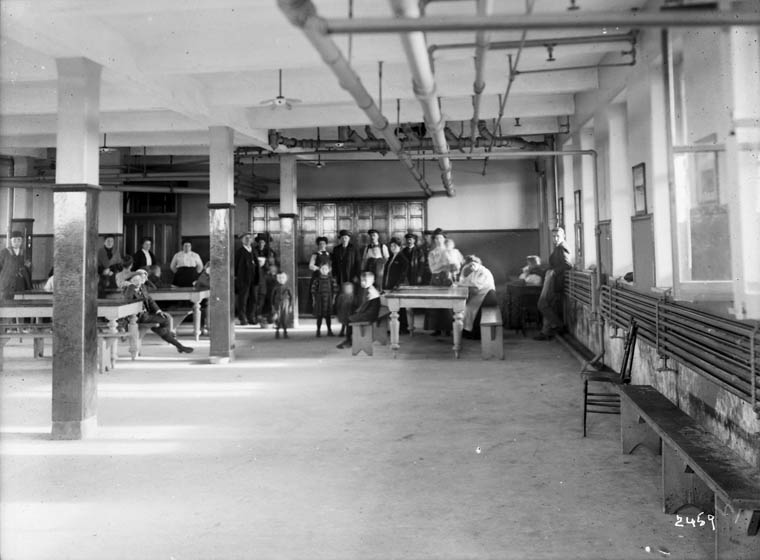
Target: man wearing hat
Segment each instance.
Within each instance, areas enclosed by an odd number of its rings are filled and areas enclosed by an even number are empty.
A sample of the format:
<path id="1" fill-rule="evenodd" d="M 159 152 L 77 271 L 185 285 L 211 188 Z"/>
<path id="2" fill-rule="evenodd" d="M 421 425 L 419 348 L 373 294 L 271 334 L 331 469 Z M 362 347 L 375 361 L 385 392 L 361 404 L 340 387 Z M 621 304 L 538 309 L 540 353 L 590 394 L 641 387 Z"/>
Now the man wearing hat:
<path id="1" fill-rule="evenodd" d="M 30 262 L 25 260 L 23 248 L 23 242 L 24 236 L 22 232 L 18 231 L 12 231 L 10 237 L 10 246 L 3 249 L 0 253 L 0 299 L 14 299 L 14 293 L 31 289 Z"/>
<path id="2" fill-rule="evenodd" d="M 256 324 L 258 320 L 255 316 L 256 288 L 258 281 L 259 269 L 257 259 L 253 252 L 252 243 L 253 236 L 249 233 L 244 233 L 241 238 L 241 245 L 235 253 L 235 274 L 236 314 L 241 325 Z"/>
<path id="3" fill-rule="evenodd" d="M 182 244 L 182 250 L 176 253 L 173 257 L 170 264 L 170 268 L 174 275 L 172 285 L 180 287 L 192 287 L 194 282 L 203 269 L 203 262 L 200 256 L 196 253 L 192 251 L 192 245 L 190 241 L 185 239 Z"/>
<path id="4" fill-rule="evenodd" d="M 358 251 L 351 241 L 351 232 L 344 229 L 339 231 L 339 244 L 333 249 L 332 256 L 332 272 L 339 286 L 346 282 L 357 283 L 359 278 L 360 266 Z"/>
<path id="5" fill-rule="evenodd" d="M 423 285 L 423 277 L 427 268 L 425 250 L 417 245 L 418 238 L 416 234 L 410 232 L 405 235 L 406 246 L 402 249 L 402 253 L 409 263 L 409 268 L 408 279 L 410 285 Z"/>

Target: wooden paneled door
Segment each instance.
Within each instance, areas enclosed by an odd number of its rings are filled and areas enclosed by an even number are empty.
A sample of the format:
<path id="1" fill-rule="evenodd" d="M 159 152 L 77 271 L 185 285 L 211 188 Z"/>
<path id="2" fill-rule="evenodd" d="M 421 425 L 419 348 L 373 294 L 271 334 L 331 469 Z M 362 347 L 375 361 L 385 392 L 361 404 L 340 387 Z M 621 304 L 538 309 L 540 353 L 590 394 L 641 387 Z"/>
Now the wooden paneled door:
<path id="1" fill-rule="evenodd" d="M 175 194 L 155 193 L 127 193 L 125 200 L 124 229 L 123 248 L 124 254 L 133 255 L 141 246 L 140 240 L 144 237 L 151 237 L 153 241 L 153 251 L 162 268 L 167 268 L 173 256 L 179 249 L 178 225 L 179 221 L 177 198 Z"/>

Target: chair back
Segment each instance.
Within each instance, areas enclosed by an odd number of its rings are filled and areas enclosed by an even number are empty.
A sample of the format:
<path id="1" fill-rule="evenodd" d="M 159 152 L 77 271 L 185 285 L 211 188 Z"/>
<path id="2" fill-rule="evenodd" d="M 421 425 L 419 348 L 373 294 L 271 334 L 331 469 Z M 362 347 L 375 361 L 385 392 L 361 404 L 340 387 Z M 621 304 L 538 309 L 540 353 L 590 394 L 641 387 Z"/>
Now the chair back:
<path id="1" fill-rule="evenodd" d="M 619 372 L 620 377 L 619 382 L 621 384 L 629 384 L 631 380 L 631 373 L 638 328 L 638 324 L 635 318 L 631 318 L 625 340 L 623 358 Z"/>

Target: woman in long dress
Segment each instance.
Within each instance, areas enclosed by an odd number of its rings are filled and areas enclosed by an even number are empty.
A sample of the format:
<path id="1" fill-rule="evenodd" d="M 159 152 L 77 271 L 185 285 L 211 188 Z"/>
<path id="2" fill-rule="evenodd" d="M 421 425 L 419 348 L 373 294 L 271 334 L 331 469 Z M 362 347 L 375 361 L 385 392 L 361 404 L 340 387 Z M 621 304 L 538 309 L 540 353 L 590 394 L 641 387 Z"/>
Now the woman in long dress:
<path id="1" fill-rule="evenodd" d="M 459 285 L 468 288 L 468 297 L 466 303 L 464 318 L 464 332 L 466 337 L 480 339 L 479 328 L 480 324 L 481 310 L 484 306 L 498 306 L 495 290 L 495 283 L 492 273 L 482 263 L 481 259 L 474 255 L 470 255 L 465 258 L 465 263 L 462 269 Z"/>
<path id="2" fill-rule="evenodd" d="M 430 286 L 451 286 L 459 271 L 459 265 L 452 258 L 451 252 L 445 246 L 446 237 L 443 231 L 439 228 L 433 232 L 432 239 L 433 247 L 428 254 L 428 263 L 431 277 Z M 450 334 L 452 327 L 453 316 L 451 309 L 429 309 L 426 314 L 426 328 L 433 331 L 432 335 L 437 336 L 442 333 Z"/>

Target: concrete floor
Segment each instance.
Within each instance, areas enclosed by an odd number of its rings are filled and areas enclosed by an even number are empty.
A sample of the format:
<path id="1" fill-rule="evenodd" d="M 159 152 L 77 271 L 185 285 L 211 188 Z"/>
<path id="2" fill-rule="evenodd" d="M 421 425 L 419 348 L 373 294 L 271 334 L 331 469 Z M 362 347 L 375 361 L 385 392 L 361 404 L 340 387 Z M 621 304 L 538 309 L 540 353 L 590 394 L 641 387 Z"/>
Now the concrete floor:
<path id="1" fill-rule="evenodd" d="M 0 555 L 3 559 L 390 559 L 562 559 L 711 558 L 714 536 L 710 528 L 675 527 L 675 516 L 660 513 L 659 458 L 642 449 L 627 457 L 619 453 L 617 416 L 592 416 L 589 438 L 581 438 L 581 390 L 577 361 L 557 342 L 538 342 L 507 333 L 505 362 L 480 360 L 478 342 L 466 341 L 461 360 L 452 359 L 449 342 L 425 334 L 403 338 L 400 359 L 393 360 L 387 347 L 376 347 L 374 358 L 335 349 L 337 338 L 315 338 L 308 324 L 287 340 L 274 340 L 272 331 L 238 328 L 237 361 L 224 367 L 204 364 L 208 341 L 200 341 L 193 356 L 181 356 L 154 337 L 147 337 L 143 357 L 134 362 L 122 358 L 114 372 L 99 376 L 98 434 L 87 441 L 50 441 L 50 359 L 31 361 L 29 345 L 8 344 L 5 374 L 1 374 Z"/>

